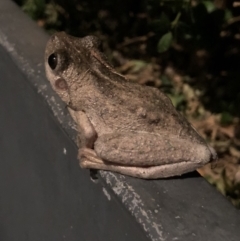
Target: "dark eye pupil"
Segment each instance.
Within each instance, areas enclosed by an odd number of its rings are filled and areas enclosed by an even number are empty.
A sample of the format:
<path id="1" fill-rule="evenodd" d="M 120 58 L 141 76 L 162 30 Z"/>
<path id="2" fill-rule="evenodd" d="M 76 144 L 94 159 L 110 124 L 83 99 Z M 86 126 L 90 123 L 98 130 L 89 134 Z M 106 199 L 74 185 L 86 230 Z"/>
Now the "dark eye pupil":
<path id="1" fill-rule="evenodd" d="M 56 67 L 58 62 L 57 57 L 57 55 L 53 53 L 53 54 L 50 55 L 48 59 L 48 63 L 52 70 L 54 70 Z"/>

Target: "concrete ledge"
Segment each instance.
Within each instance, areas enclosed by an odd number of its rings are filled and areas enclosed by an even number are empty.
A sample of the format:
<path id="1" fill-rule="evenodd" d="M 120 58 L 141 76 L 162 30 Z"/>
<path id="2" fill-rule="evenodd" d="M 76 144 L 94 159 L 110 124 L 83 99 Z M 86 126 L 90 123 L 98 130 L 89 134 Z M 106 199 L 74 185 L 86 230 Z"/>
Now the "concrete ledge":
<path id="1" fill-rule="evenodd" d="M 64 105 L 51 88 L 45 77 L 43 62 L 44 49 L 49 36 L 31 20 L 10 0 L 0 0 L 0 80 L 2 84 L 0 90 L 0 129 L 1 133 L 0 142 L 0 219 L 1 240 L 6 241 L 19 240 L 125 240 L 182 240 L 186 241 L 195 240 L 223 240 L 238 240 L 240 236 L 239 222 L 240 218 L 239 212 L 219 193 L 195 172 L 182 177 L 164 180 L 148 181 L 131 178 L 109 172 L 100 171 L 98 184 L 91 181 L 87 170 L 80 170 L 76 158 L 77 148 L 73 141 L 76 135 L 73 122 L 68 114 Z"/>

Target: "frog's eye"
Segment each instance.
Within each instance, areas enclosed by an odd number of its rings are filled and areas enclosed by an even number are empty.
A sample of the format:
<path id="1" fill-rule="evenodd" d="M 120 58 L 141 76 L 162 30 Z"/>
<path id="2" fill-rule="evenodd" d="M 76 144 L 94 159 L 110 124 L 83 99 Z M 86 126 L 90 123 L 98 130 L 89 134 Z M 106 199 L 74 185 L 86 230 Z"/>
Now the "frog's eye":
<path id="1" fill-rule="evenodd" d="M 58 59 L 56 54 L 54 53 L 50 55 L 48 59 L 48 63 L 51 69 L 54 70 L 56 67 L 58 63 Z"/>
<path id="2" fill-rule="evenodd" d="M 64 79 L 60 78 L 56 80 L 55 85 L 56 88 L 62 90 L 67 90 L 68 88 L 67 83 Z"/>

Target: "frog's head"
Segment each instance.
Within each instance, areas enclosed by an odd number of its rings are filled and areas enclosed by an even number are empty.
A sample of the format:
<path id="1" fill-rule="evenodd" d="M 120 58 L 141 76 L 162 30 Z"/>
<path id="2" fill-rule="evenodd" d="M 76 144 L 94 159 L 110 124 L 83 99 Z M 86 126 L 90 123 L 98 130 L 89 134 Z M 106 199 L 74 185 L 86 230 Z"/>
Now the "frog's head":
<path id="1" fill-rule="evenodd" d="M 66 104 L 73 104 L 74 94 L 78 93 L 78 89 L 84 86 L 91 84 L 94 78 L 98 77 L 98 80 L 103 80 L 108 74 L 114 72 L 101 50 L 101 43 L 98 38 L 91 36 L 87 36 L 83 38 L 79 38 L 68 35 L 62 31 L 51 36 L 47 44 L 45 52 L 45 64 L 46 74 L 53 88 Z"/>

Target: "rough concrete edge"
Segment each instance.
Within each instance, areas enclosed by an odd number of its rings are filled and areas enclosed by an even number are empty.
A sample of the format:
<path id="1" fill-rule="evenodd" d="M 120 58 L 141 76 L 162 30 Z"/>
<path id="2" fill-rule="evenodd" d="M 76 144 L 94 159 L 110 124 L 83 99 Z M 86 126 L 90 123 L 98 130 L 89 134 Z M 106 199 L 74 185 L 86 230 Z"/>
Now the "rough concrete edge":
<path id="1" fill-rule="evenodd" d="M 135 217 L 137 221 L 148 235 L 152 241 L 159 241 L 159 240 L 163 241 L 167 238 L 163 231 L 163 227 L 157 220 L 154 216 L 152 210 L 148 209 L 139 195 L 131 184 L 128 180 L 128 177 L 110 172 L 105 171 L 101 171 L 100 174 L 111 188 L 116 195 L 120 198 L 122 203 L 127 207 L 131 214 Z"/>
<path id="2" fill-rule="evenodd" d="M 23 74 L 26 75 L 28 81 L 34 86 L 37 91 L 45 100 L 59 123 L 71 137 L 74 141 L 75 126 L 69 114 L 67 114 L 64 105 L 59 98 L 51 88 L 47 80 L 43 71 L 43 62 L 39 61 L 39 64 L 34 64 L 24 55 L 24 51 L 21 47 L 17 48 L 20 39 L 12 39 L 8 38 L 8 33 L 0 30 L 0 43 L 6 50 L 14 61 L 18 68 L 22 70 Z M 100 175 L 128 210 L 144 230 L 149 238 L 154 241 L 161 240 L 166 240 L 163 236 L 162 226 L 158 222 L 153 213 L 149 210 L 147 208 L 140 196 L 127 179 L 129 178 L 122 175 L 105 171 L 99 171 Z M 6 2 L 6 4 L 12 4 L 12 8 L 11 11 L 21 11 L 14 3 L 9 0 L 1 0 Z M 32 21 L 30 18 L 21 16 L 26 19 L 20 21 Z M 21 37 L 21 42 L 24 42 L 23 37 Z M 106 194 L 105 189 L 103 191 L 105 196 Z M 16 16 L 13 13 L 11 17 Z M 38 28 L 36 24 L 34 25 Z"/>
<path id="3" fill-rule="evenodd" d="M 28 81 L 34 86 L 37 91 L 37 93 L 41 95 L 47 103 L 50 108 L 60 124 L 65 128 L 69 125 L 70 129 L 75 129 L 74 123 L 69 114 L 64 109 L 64 103 L 60 102 L 58 97 L 51 89 L 50 85 L 43 76 L 43 62 L 39 61 L 39 64 L 33 66 L 29 60 L 24 56 L 24 52 L 20 52 L 15 47 L 17 43 L 10 42 L 6 34 L 0 30 L 0 44 L 5 48 L 12 58 L 17 66 L 21 69 L 24 75 L 26 75 Z"/>
<path id="4" fill-rule="evenodd" d="M 120 199 L 122 202 L 141 225 L 144 230 L 153 241 L 161 240 L 165 240 L 162 233 L 161 229 L 162 229 L 161 225 L 157 223 L 157 220 L 153 220 L 154 218 L 150 210 L 146 212 L 143 201 L 131 185 L 127 182 L 126 177 L 121 175 L 109 172 L 104 171 L 100 171 L 99 173 L 113 191 Z M 49 95 L 49 91 L 50 87 L 48 84 L 38 84 L 37 81 L 40 77 L 39 72 L 35 70 L 25 58 L 16 51 L 13 44 L 9 43 L 6 36 L 0 31 L 0 43 L 8 52 L 15 61 L 17 65 L 27 77 L 37 90 L 38 94 L 42 95 L 46 101 L 55 116 L 59 122 L 65 129 L 67 124 L 71 129 L 75 129 L 75 125 L 72 120 L 69 114 L 65 114 L 62 103 L 57 101 L 54 95 Z M 70 137 L 74 140 L 73 136 Z"/>

